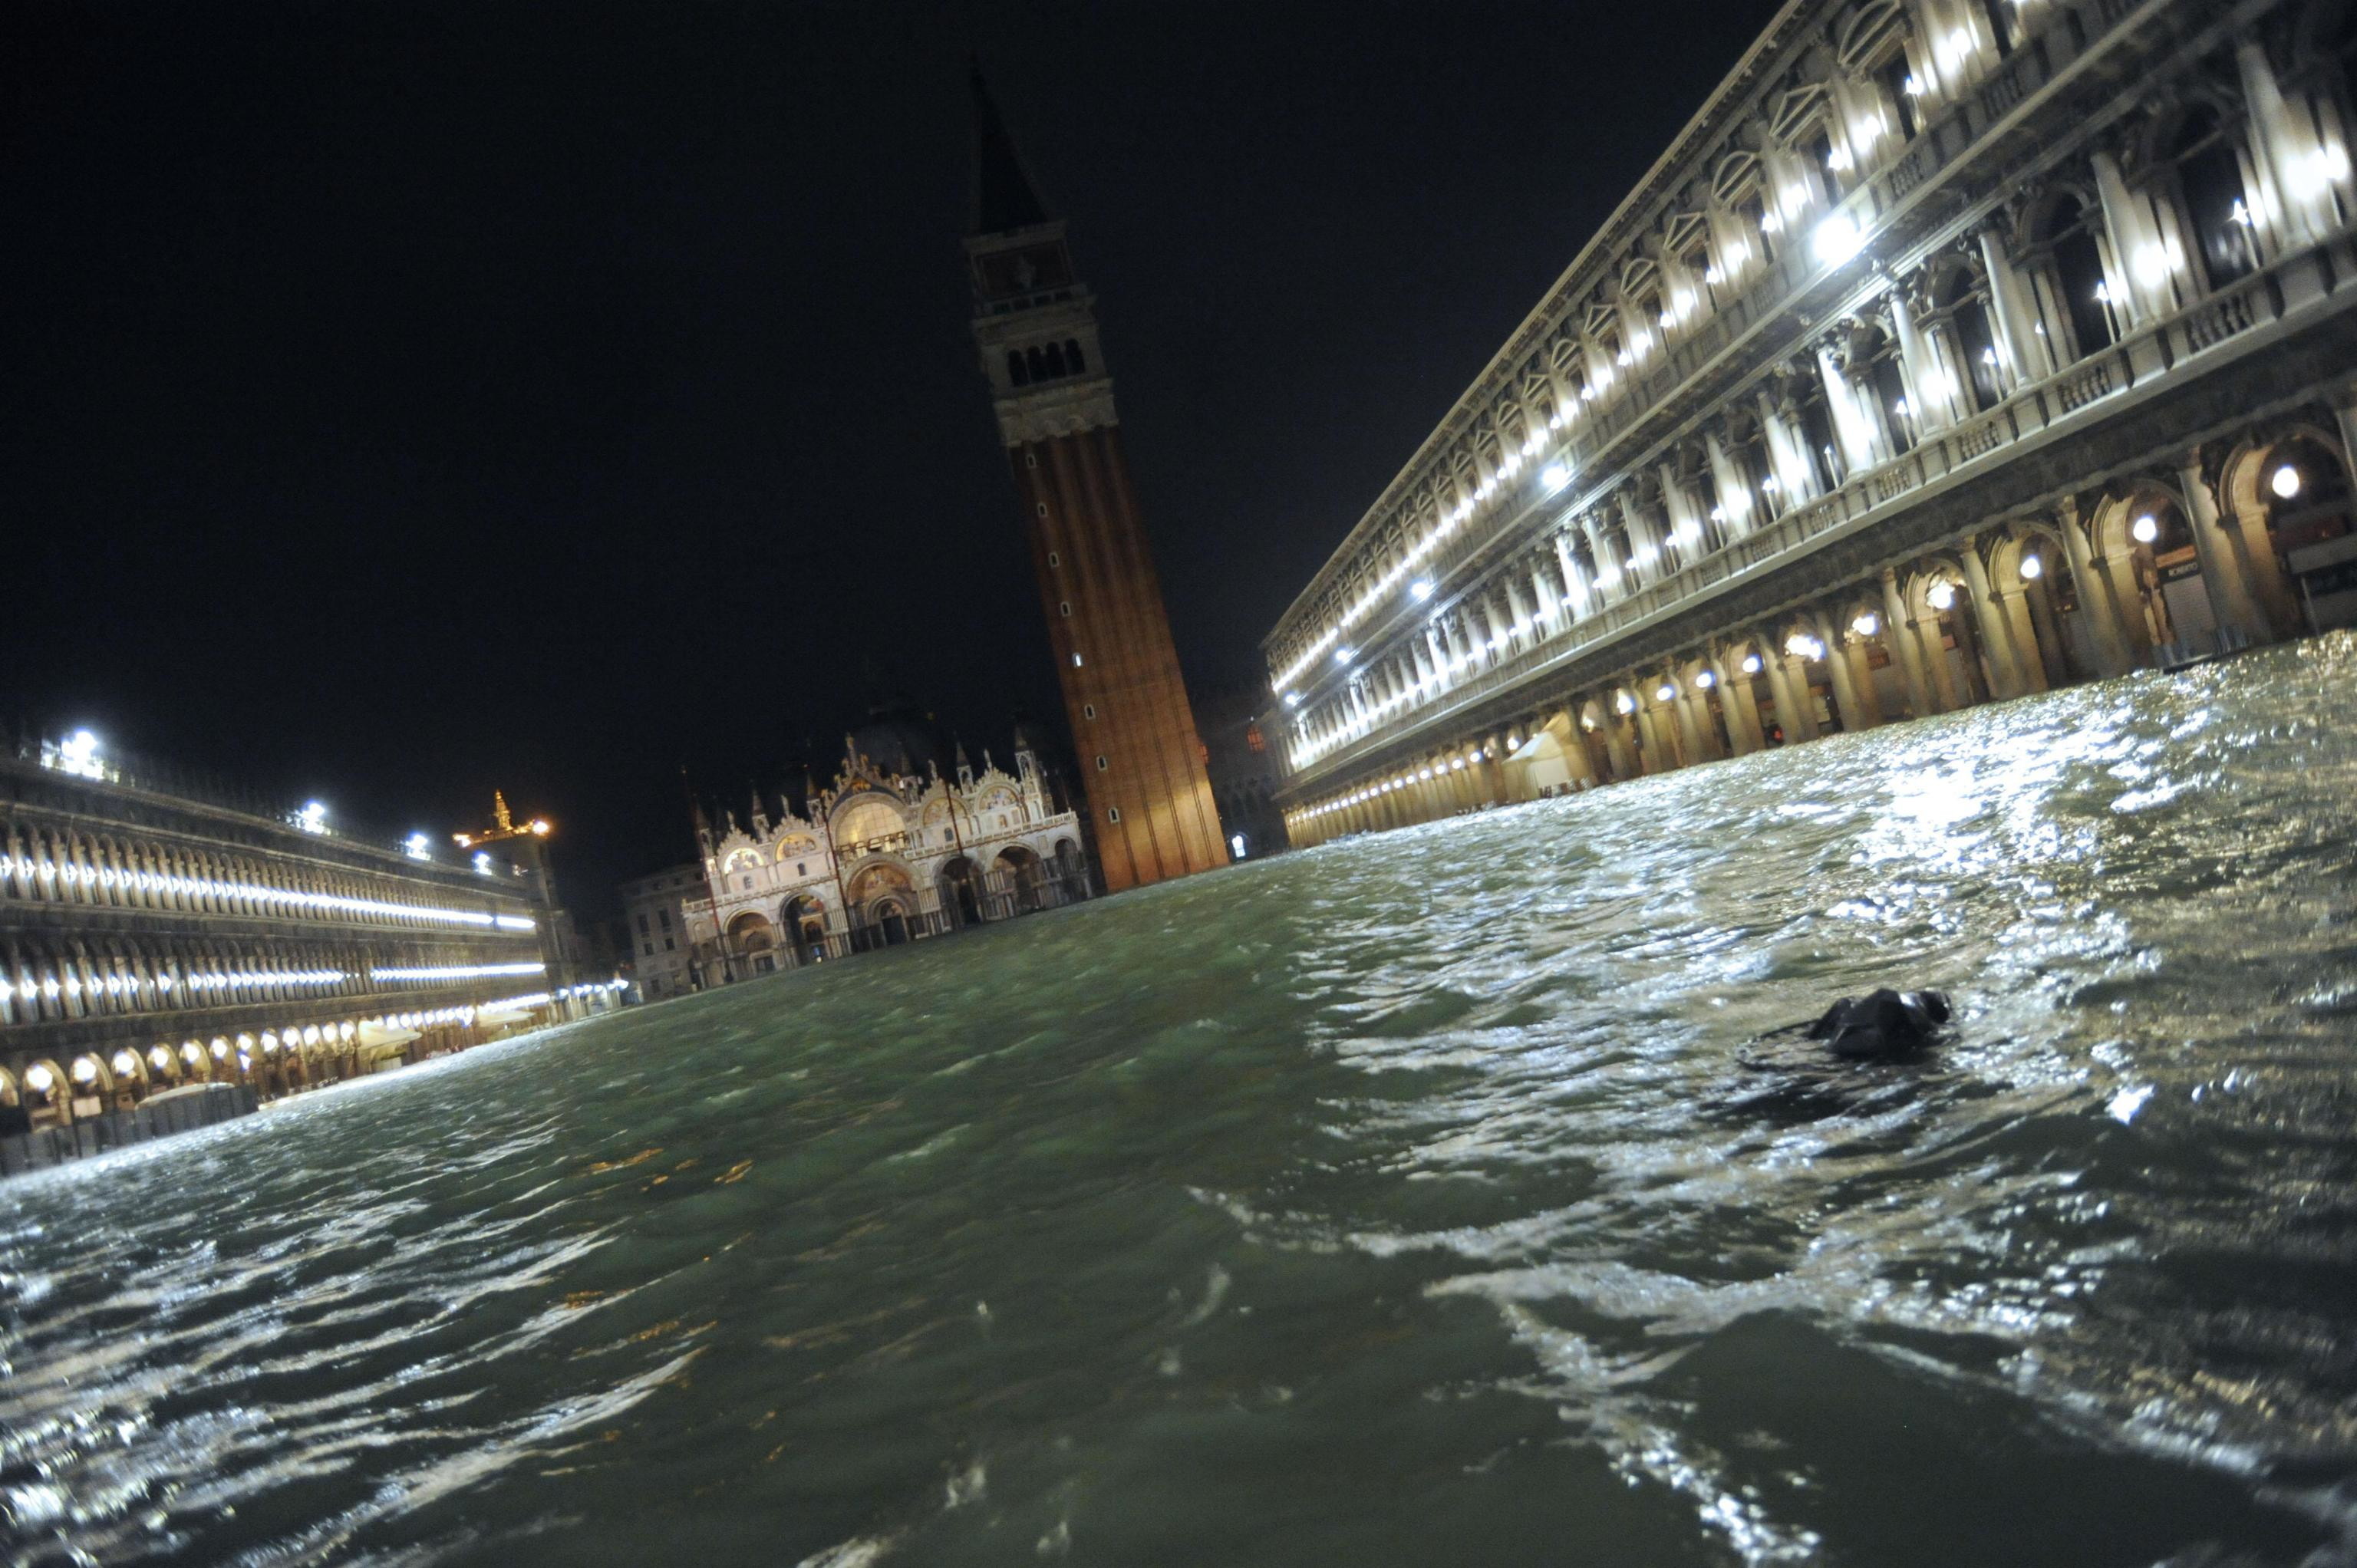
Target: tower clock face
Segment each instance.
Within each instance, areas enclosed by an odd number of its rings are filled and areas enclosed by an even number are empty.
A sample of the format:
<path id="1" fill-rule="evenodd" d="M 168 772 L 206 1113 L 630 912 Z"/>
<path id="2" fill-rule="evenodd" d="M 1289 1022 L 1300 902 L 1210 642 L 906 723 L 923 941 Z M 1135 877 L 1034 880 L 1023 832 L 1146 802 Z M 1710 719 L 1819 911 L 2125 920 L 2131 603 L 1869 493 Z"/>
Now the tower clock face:
<path id="1" fill-rule="evenodd" d="M 983 292 L 991 298 L 1017 296 L 1069 285 L 1072 278 L 1068 261 L 1060 244 L 1049 243 L 992 253 L 977 259 Z"/>

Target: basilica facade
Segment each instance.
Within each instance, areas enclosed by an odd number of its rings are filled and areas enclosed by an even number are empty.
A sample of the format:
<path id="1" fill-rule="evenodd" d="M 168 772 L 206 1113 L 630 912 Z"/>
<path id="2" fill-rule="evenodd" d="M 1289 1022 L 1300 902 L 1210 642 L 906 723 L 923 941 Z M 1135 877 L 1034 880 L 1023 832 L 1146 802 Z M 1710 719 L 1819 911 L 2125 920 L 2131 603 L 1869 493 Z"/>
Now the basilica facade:
<path id="1" fill-rule="evenodd" d="M 632 908 L 629 918 L 641 942 L 676 921 L 688 941 L 690 987 L 705 988 L 773 971 L 932 938 L 1084 899 L 1092 890 L 1081 821 L 1057 802 L 1037 753 L 1019 737 L 1011 775 L 992 764 L 987 752 L 978 771 L 959 747 L 946 777 L 921 737 L 881 724 L 850 736 L 831 787 L 806 790 L 802 810 L 756 796 L 743 822 L 728 812 L 716 826 L 699 814 L 700 874 L 683 894 L 676 878 L 649 878 L 670 888 L 662 908 Z"/>

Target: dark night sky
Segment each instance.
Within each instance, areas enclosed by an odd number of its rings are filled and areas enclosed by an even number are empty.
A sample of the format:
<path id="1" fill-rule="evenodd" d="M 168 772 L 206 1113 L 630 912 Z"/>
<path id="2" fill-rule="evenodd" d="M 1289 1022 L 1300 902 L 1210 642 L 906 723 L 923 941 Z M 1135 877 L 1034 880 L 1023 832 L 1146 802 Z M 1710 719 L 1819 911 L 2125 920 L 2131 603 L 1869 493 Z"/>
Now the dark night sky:
<path id="1" fill-rule="evenodd" d="M 863 712 L 868 657 L 974 745 L 1002 746 L 1011 709 L 1060 714 L 1004 465 L 970 344 L 960 251 L 969 176 L 964 58 L 978 50 L 1013 132 L 1099 297 L 1129 446 L 1191 682 L 1247 682 L 1273 619 L 1765 22 L 1766 5 L 1011 4 L 63 5 L 0 5 L 0 722 L 91 725 L 115 744 L 216 768 L 389 831 L 472 826 L 494 786 L 560 823 L 559 870 L 574 902 L 601 911 L 612 880 L 687 856 L 678 768 L 733 800 L 807 753 L 823 762 Z"/>

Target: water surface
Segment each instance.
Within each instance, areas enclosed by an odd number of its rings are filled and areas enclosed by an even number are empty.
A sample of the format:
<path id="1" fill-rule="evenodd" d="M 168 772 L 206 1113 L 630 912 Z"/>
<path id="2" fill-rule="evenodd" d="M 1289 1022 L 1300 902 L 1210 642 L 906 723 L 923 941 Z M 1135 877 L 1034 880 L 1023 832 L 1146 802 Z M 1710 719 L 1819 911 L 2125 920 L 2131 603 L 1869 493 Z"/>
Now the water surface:
<path id="1" fill-rule="evenodd" d="M 0 1190 L 0 1529 L 22 1563 L 2346 1563 L 2357 1533 L 2357 939 L 2352 875 L 2357 643 L 2341 637 L 2174 678 L 2144 677 L 1381 836 L 560 1030 Z M 1927 1064 L 1833 1071 L 1755 1036 L 1883 980 L 1947 987 L 1962 1009 L 1959 1041 Z"/>

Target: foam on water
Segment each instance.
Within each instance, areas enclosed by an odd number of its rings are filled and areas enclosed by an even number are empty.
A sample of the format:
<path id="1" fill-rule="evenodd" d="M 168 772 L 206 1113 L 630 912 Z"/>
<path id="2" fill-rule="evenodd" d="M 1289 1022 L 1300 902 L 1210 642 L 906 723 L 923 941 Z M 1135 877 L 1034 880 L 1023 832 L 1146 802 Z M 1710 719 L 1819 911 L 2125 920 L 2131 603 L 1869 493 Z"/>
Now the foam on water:
<path id="1" fill-rule="evenodd" d="M 2173 678 L 2143 677 L 1357 842 L 569 1028 L 0 1190 L 0 1498 L 11 1561 L 70 1562 L 1037 1563 L 2197 1563 L 2349 1562 L 2357 1435 L 2357 1088 L 2352 820 L 2357 643 L 2337 637 Z M 1757 1036 L 1879 982 L 1944 987 L 1961 1004 L 1957 1043 L 1915 1068 L 1831 1068 Z"/>

